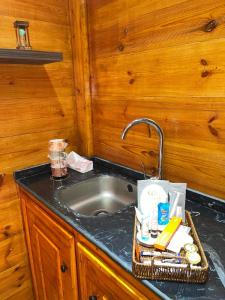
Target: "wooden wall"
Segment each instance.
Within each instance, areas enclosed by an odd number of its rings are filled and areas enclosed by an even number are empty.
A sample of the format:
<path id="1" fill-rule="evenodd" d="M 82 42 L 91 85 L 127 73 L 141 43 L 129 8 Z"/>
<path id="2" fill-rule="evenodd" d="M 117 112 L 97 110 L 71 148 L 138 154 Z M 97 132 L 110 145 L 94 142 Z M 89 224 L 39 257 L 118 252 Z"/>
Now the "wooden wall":
<path id="1" fill-rule="evenodd" d="M 64 58 L 63 62 L 46 65 L 0 65 L 0 161 L 0 172 L 10 173 L 14 170 L 22 167 L 44 162 L 48 160 L 47 155 L 48 140 L 52 138 L 61 137 L 68 139 L 71 147 L 76 147 L 77 143 L 77 133 L 75 123 L 76 114 L 75 111 L 73 79 L 73 72 L 70 27 L 68 9 L 68 2 L 63 0 L 46 0 L 42 4 L 38 1 L 32 0 L 5 0 L 0 2 L 0 25 L 1 29 L 0 38 L 0 48 L 15 48 L 16 44 L 15 33 L 13 26 L 14 20 L 28 20 L 30 23 L 30 38 L 33 49 L 37 50 L 62 51 Z"/>
<path id="2" fill-rule="evenodd" d="M 0 48 L 16 48 L 16 40 L 13 24 L 15 20 L 25 20 L 30 22 L 29 30 L 32 48 L 36 50 L 62 51 L 64 58 L 63 62 L 46 65 L 6 65 L 0 64 L 0 173 L 12 174 L 14 170 L 48 161 L 47 154 L 48 140 L 54 138 L 67 138 L 71 148 L 78 150 L 79 142 L 74 94 L 73 61 L 71 42 L 71 30 L 69 18 L 69 2 L 64 0 L 47 0 L 43 1 L 29 0 L 5 0 L 0 2 Z M 20 218 L 19 202 L 14 183 L 10 174 L 0 188 L 0 273 L 0 299 L 32 299 L 32 294 Z"/>
<path id="3" fill-rule="evenodd" d="M 152 174 L 156 173 L 157 141 L 154 131 L 149 132 L 145 126 L 137 126 L 128 133 L 126 141 L 120 141 L 120 134 L 123 127 L 132 120 L 139 117 L 145 117 L 152 118 L 160 124 L 165 134 L 165 152 L 164 163 L 165 177 L 172 181 L 187 182 L 189 187 L 225 199 L 224 179 L 225 175 L 225 35 L 225 5 L 224 0 L 190 0 L 186 1 L 178 0 L 128 0 L 89 0 L 88 5 L 90 50 L 91 54 L 93 122 L 94 140 L 94 154 L 139 169 L 141 159 L 145 164 L 147 171 Z"/>
<path id="4" fill-rule="evenodd" d="M 20 204 L 18 200 L 16 189 L 13 179 L 10 175 L 6 175 L 3 180 L 3 184 L 0 189 L 0 300 L 18 300 L 20 299 L 29 300 L 33 299 L 32 287 L 28 265 L 27 254 L 25 246 L 20 209 Z"/>

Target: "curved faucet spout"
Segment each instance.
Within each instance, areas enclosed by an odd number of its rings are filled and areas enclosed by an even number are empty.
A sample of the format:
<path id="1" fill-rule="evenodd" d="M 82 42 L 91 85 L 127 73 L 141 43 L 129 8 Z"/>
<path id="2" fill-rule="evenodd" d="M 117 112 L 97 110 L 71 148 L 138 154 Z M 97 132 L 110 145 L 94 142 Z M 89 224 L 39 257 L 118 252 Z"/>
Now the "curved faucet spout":
<path id="1" fill-rule="evenodd" d="M 122 132 L 121 137 L 124 140 L 126 137 L 128 130 L 134 126 L 135 125 L 143 123 L 153 127 L 155 128 L 159 136 L 159 149 L 158 166 L 158 178 L 161 179 L 162 179 L 163 175 L 163 166 L 162 168 L 163 163 L 164 145 L 164 136 L 163 131 L 161 128 L 154 120 L 146 118 L 140 118 L 134 120 L 127 125 Z"/>

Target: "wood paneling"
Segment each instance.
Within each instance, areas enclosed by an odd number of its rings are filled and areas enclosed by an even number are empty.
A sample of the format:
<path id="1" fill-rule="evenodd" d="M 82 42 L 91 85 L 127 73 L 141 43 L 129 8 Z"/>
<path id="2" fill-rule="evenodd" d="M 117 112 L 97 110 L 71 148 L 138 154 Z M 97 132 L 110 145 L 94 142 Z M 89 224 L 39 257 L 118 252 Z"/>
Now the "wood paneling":
<path id="1" fill-rule="evenodd" d="M 51 0 L 47 0 L 44 4 L 40 4 L 33 0 L 19 1 L 10 0 L 0 4 L 1 26 L 4 29 L 0 35 L 0 48 L 15 48 L 16 41 L 13 23 L 16 19 L 24 19 L 30 22 L 30 38 L 33 49 L 37 50 L 62 51 L 65 59 L 62 63 L 55 63 L 51 65 L 37 66 L 23 65 L 19 66 L 15 65 L 0 65 L 0 86 L 1 90 L 0 101 L 0 147 L 1 167 L 0 172 L 5 172 L 9 173 L 16 169 L 35 164 L 47 161 L 47 144 L 49 139 L 58 137 L 68 139 L 70 148 L 77 150 L 79 142 L 77 136 L 76 111 L 74 95 L 73 68 L 68 1 Z"/>
<path id="2" fill-rule="evenodd" d="M 76 100 L 78 120 L 78 129 L 80 144 L 80 153 L 90 156 L 93 154 L 93 149 L 92 118 L 91 105 L 90 82 L 89 55 L 88 33 L 87 30 L 87 16 L 86 1 L 79 1 L 69 0 L 70 15 L 71 23 L 72 39 L 73 53 L 75 90 L 76 94 Z"/>
<path id="3" fill-rule="evenodd" d="M 4 300 L 9 299 L 24 299 L 28 300 L 33 299 L 31 282 L 24 239 L 21 216 L 20 215 L 20 205 L 14 181 L 10 175 L 6 175 L 3 180 L 2 184 L 0 187 L 0 254 L 0 299 Z"/>
<path id="4" fill-rule="evenodd" d="M 16 48 L 16 37 L 13 24 L 15 20 L 25 20 L 30 22 L 29 30 L 31 43 L 33 50 L 58 51 L 63 53 L 63 62 L 46 65 L 0 65 L 0 173 L 12 174 L 14 170 L 49 161 L 47 157 L 48 140 L 54 138 L 66 138 L 69 142 L 68 150 L 73 149 L 78 150 L 80 145 L 77 127 L 77 119 L 74 88 L 73 57 L 71 42 L 71 31 L 68 0 L 48 0 L 44 1 L 26 0 L 5 0 L 0 2 L 0 48 Z M 28 266 L 26 262 L 26 254 L 23 239 L 17 195 L 12 178 L 2 184 L 0 195 L 0 203 L 1 207 L 0 218 L 1 234 L 0 243 L 0 299 L 32 299 L 32 292 Z M 11 229 L 5 229 L 9 225 Z"/>
<path id="5" fill-rule="evenodd" d="M 225 30 L 224 1 L 201 0 L 197 1 L 165 0 L 159 1 L 151 0 L 137 1 L 117 0 L 113 1 L 97 0 L 88 2 L 90 58 L 91 63 L 94 151 L 96 155 L 139 169 L 142 160 L 148 172 L 152 174 L 156 173 L 157 139 L 152 129 L 150 138 L 145 126 L 137 126 L 129 132 L 125 141 L 121 141 L 120 134 L 125 125 L 130 121 L 139 117 L 148 117 L 158 121 L 165 133 L 165 147 L 164 170 L 165 177 L 173 181 L 183 181 L 188 183 L 188 187 L 225 199 L 225 190 L 223 184 L 225 173 L 225 105 L 225 88 L 224 84 L 225 68 L 224 36 Z"/>

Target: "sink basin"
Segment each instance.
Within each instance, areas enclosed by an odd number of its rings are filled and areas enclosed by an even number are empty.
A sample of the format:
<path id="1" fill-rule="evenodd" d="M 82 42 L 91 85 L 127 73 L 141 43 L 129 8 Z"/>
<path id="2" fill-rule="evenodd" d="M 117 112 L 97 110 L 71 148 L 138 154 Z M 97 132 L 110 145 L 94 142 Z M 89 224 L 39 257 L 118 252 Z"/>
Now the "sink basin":
<path id="1" fill-rule="evenodd" d="M 73 185 L 69 187 L 58 191 L 57 196 L 58 200 L 80 215 L 92 216 L 96 216 L 106 214 L 110 214 L 115 212 L 131 204 L 136 202 L 136 196 L 137 194 L 136 185 L 132 184 L 127 180 L 112 176 L 108 175 L 101 175 L 86 180 L 79 183 Z"/>

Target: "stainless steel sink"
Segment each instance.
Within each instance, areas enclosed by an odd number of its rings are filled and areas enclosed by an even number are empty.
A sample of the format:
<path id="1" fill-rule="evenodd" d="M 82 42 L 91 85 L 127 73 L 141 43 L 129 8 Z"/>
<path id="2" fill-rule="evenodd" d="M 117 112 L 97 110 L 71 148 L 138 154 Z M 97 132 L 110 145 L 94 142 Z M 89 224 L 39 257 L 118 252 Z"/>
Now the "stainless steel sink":
<path id="1" fill-rule="evenodd" d="M 110 214 L 115 212 L 131 204 L 136 202 L 136 197 L 137 193 L 136 189 L 136 185 L 132 184 L 128 181 L 124 179 L 117 177 L 106 175 L 100 175 L 81 182 L 67 188 L 57 191 L 57 199 L 63 203 L 78 214 L 89 216 L 96 216 L 106 214 Z"/>

